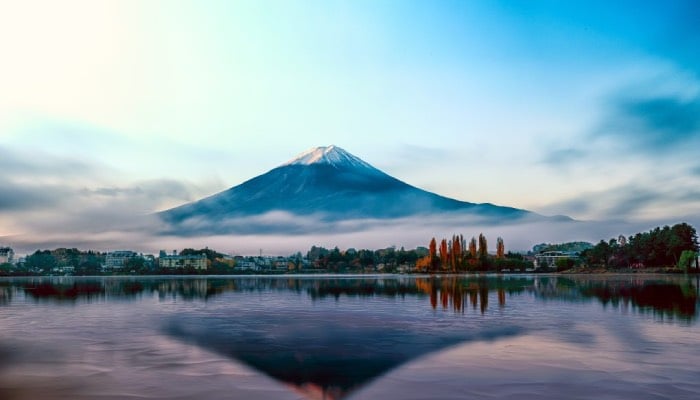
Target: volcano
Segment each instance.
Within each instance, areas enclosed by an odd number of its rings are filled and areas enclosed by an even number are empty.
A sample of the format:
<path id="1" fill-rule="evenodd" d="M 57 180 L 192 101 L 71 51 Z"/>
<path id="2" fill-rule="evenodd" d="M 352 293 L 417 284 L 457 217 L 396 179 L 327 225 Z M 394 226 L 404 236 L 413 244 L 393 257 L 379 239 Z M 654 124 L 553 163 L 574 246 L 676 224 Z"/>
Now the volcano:
<path id="1" fill-rule="evenodd" d="M 285 224 L 266 224 L 265 232 L 255 232 L 254 224 L 245 223 L 246 219 L 277 213 L 299 217 L 314 217 L 317 221 L 330 222 L 365 219 L 386 220 L 418 216 L 428 216 L 455 213 L 472 216 L 486 223 L 511 222 L 528 217 L 547 218 L 522 209 L 499 206 L 488 203 L 472 203 L 449 198 L 417 188 L 385 173 L 339 147 L 332 145 L 313 148 L 268 172 L 229 189 L 200 200 L 161 212 L 159 216 L 172 227 L 181 230 L 195 229 L 200 232 L 223 233 L 232 232 L 267 233 L 276 226 L 281 230 L 288 230 Z"/>

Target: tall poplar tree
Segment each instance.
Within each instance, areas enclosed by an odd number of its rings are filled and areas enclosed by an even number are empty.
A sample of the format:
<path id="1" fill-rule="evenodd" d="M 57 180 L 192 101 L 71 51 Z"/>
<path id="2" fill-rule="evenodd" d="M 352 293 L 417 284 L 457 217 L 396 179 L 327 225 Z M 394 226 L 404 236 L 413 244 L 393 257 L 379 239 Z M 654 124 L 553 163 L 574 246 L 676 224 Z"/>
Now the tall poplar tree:
<path id="1" fill-rule="evenodd" d="M 448 248 L 447 241 L 446 239 L 442 239 L 440 246 L 440 256 L 441 266 L 443 269 L 447 267 L 448 261 Z"/>
<path id="2" fill-rule="evenodd" d="M 462 246 L 461 248 L 462 239 L 461 239 L 455 235 L 453 238 L 452 259 L 452 268 L 455 273 L 462 262 Z"/>
<path id="3" fill-rule="evenodd" d="M 496 257 L 499 259 L 504 258 L 505 254 L 504 242 L 502 238 L 498 236 L 497 240 Z"/>
<path id="4" fill-rule="evenodd" d="M 470 255 L 474 260 L 477 256 L 477 243 L 475 238 L 473 237 L 472 237 L 469 244 L 469 251 Z"/>
<path id="5" fill-rule="evenodd" d="M 488 247 L 486 237 L 482 234 L 479 235 L 478 244 L 478 254 L 479 258 L 483 258 L 487 256 L 488 252 Z"/>
<path id="6" fill-rule="evenodd" d="M 436 255 L 437 251 L 437 245 L 436 240 L 433 236 L 429 244 L 429 246 L 430 268 L 433 269 L 437 263 L 437 259 Z"/>

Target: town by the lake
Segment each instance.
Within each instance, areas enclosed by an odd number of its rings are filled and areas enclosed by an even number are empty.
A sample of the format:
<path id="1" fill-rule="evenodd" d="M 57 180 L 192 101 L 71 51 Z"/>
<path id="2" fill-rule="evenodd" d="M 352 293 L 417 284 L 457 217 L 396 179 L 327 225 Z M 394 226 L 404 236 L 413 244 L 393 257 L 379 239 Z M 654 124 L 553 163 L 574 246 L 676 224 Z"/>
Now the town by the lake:
<path id="1" fill-rule="evenodd" d="M 49 250 L 38 250 L 26 256 L 16 257 L 11 247 L 0 247 L 0 276 L 48 275 L 83 276 L 97 275 L 238 274 L 337 273 L 459 273 L 494 272 L 498 273 L 605 272 L 652 272 L 685 273 L 698 271 L 698 254 L 697 233 L 694 227 L 686 223 L 660 227 L 647 232 L 603 240 L 596 244 L 584 242 L 573 242 L 554 244 L 541 243 L 524 253 L 506 251 L 503 239 L 497 238 L 494 252 L 489 251 L 487 238 L 482 234 L 467 241 L 462 234 L 442 239 L 439 245 L 434 237 L 427 246 L 410 249 L 392 247 L 376 250 L 327 248 L 312 246 L 308 251 L 287 256 L 264 256 L 262 248 L 259 255 L 249 256 L 222 254 L 213 249 L 160 250 L 157 255 L 140 253 L 132 250 L 100 251 L 60 248 Z"/>

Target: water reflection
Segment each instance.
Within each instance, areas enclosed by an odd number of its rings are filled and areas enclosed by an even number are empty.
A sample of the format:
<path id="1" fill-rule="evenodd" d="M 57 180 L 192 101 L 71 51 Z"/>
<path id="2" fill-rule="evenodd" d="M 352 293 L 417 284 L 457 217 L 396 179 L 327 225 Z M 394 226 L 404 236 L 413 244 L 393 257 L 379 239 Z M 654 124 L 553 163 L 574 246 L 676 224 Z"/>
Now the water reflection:
<path id="1" fill-rule="evenodd" d="M 692 321 L 698 316 L 698 278 L 683 278 L 652 276 L 509 276 L 448 276 L 444 277 L 375 277 L 371 278 L 351 277 L 324 277 L 188 278 L 34 278 L 0 280 L 0 306 L 11 304 L 19 293 L 32 300 L 66 303 L 135 299 L 152 293 L 162 300 L 174 298 L 190 301 L 204 301 L 227 292 L 262 293 L 274 291 L 304 293 L 314 301 L 329 298 L 339 300 L 344 297 L 370 298 L 375 296 L 392 298 L 427 297 L 431 307 L 463 313 L 468 306 L 483 313 L 489 309 L 490 293 L 494 292 L 498 307 L 505 308 L 509 298 L 526 292 L 545 300 L 584 301 L 594 299 L 605 305 L 616 307 L 631 307 L 640 311 Z"/>
<path id="2" fill-rule="evenodd" d="M 505 279 L 501 277 L 456 277 L 426 278 L 416 278 L 416 285 L 419 290 L 429 295 L 432 308 L 437 309 L 439 297 L 441 308 L 445 310 L 450 308 L 457 312 L 464 312 L 468 301 L 474 310 L 479 309 L 481 313 L 485 313 L 489 305 L 489 292 L 493 291 L 497 293 L 498 308 L 506 307 L 506 293 L 512 295 L 524 292 L 528 288 L 533 287 L 533 278 L 511 278 Z"/>
<path id="3" fill-rule="evenodd" d="M 595 339 L 584 343 L 581 338 L 587 331 L 565 329 L 574 324 L 569 313 L 579 303 L 599 303 L 606 307 L 581 307 L 597 316 L 614 307 L 623 307 L 694 323 L 698 314 L 698 278 L 657 276 L 495 276 L 398 276 L 350 277 L 346 276 L 294 277 L 254 277 L 24 278 L 0 279 L 0 307 L 10 308 L 15 304 L 42 304 L 35 308 L 56 311 L 66 321 L 54 321 L 54 328 L 65 325 L 70 337 L 72 323 L 90 324 L 91 319 L 64 306 L 78 307 L 86 302 L 98 306 L 85 308 L 96 320 L 118 327 L 134 325 L 134 313 L 112 313 L 111 305 L 122 310 L 143 299 L 157 299 L 137 305 L 145 310 L 143 320 L 138 320 L 143 333 L 188 345 L 193 345 L 237 361 L 313 397 L 340 398 L 407 362 L 458 344 L 518 337 L 528 333 L 542 334 L 548 325 L 555 326 L 555 334 L 571 343 L 595 345 Z M 617 329 L 635 344 L 646 343 L 624 330 L 627 325 L 622 316 L 608 315 L 625 326 Z M 99 349 L 107 332 L 122 332 L 105 326 L 105 331 L 96 330 L 94 345 Z M 115 334 L 103 343 L 119 343 L 132 340 Z M 0 361 L 9 359 L 12 351 L 0 347 Z M 73 351 L 84 351 L 84 341 L 81 337 Z M 28 307 L 12 314 L 23 319 Z M 81 319 L 69 320 L 73 315 L 81 315 Z M 148 346 L 144 346 L 143 353 L 150 355 Z M 27 327 L 24 320 L 16 326 Z"/>
<path id="4" fill-rule="evenodd" d="M 570 279 L 557 277 L 557 279 L 539 282 L 538 289 L 536 293 L 544 297 L 552 297 L 558 299 L 566 298 L 571 300 L 596 299 L 605 306 L 610 305 L 617 308 L 630 308 L 643 312 L 648 312 L 662 317 L 675 318 L 687 321 L 694 320 L 698 314 L 697 306 L 699 295 L 697 276 L 695 283 L 689 279 L 668 280 L 661 278 L 654 279 L 635 277 L 629 277 L 586 279 L 578 278 Z"/>
<path id="5" fill-rule="evenodd" d="M 12 297 L 13 289 L 12 284 L 11 286 L 9 282 L 0 281 L 0 306 L 7 305 L 9 305 L 12 301 Z"/>

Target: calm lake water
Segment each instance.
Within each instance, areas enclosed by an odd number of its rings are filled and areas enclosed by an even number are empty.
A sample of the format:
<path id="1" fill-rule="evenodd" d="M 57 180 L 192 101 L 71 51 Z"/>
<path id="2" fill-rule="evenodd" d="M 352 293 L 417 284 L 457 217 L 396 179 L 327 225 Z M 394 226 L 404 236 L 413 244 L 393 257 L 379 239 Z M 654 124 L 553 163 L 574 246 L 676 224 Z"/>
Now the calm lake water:
<path id="1" fill-rule="evenodd" d="M 374 276 L 222 277 L 32 278 L 0 279 L 0 399 L 306 399 L 311 398 L 394 399 L 700 399 L 700 328 L 698 324 L 698 277 L 623 275 L 618 276 L 470 276 L 438 277 Z"/>

